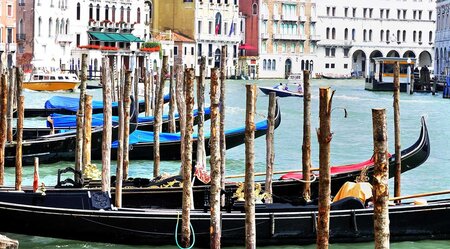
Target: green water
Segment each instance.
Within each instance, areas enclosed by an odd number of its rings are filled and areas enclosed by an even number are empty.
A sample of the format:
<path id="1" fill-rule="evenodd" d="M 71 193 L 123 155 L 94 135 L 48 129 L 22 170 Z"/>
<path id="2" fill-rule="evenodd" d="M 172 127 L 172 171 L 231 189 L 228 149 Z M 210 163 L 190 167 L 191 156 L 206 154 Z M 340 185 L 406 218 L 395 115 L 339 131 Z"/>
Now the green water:
<path id="1" fill-rule="evenodd" d="M 331 145 L 331 165 L 340 165 L 364 161 L 371 157 L 373 148 L 371 108 L 386 108 L 387 113 L 389 148 L 393 154 L 393 124 L 392 93 L 365 92 L 363 80 L 312 80 L 312 86 L 312 162 L 314 167 L 318 167 L 318 145 L 315 130 L 318 125 L 318 86 L 329 86 L 336 91 L 333 98 L 332 129 L 334 133 Z M 428 124 L 432 149 L 430 157 L 423 165 L 402 175 L 402 195 L 449 189 L 448 179 L 450 175 L 450 155 L 447 151 L 449 134 L 450 115 L 448 108 L 450 100 L 443 99 L 441 94 L 436 95 L 417 93 L 413 95 L 402 93 L 400 102 L 401 114 L 401 140 L 403 148 L 410 146 L 419 137 L 420 127 L 420 117 L 424 115 Z M 279 100 L 282 113 L 282 123 L 275 133 L 275 170 L 301 169 L 301 157 L 303 102 L 303 98 L 283 98 Z M 243 127 L 245 118 L 245 83 L 256 83 L 262 86 L 270 86 L 280 82 L 264 80 L 256 82 L 228 81 L 226 104 L 226 128 Z M 92 243 L 8 234 L 9 237 L 20 240 L 20 248 L 156 248 L 149 246 L 130 246 Z M 244 145 L 227 151 L 227 174 L 240 174 L 244 172 Z M 419 242 L 410 242 L 392 243 L 392 248 L 450 248 L 450 241 L 423 241 Z M 41 179 L 48 185 L 55 185 L 57 169 L 73 165 L 73 163 L 67 162 L 50 165 L 41 165 L 40 173 Z M 130 167 L 130 177 L 148 177 L 152 176 L 152 161 L 134 161 Z M 257 173 L 265 170 L 265 138 L 260 138 L 255 141 L 255 165 Z M 53 95 L 51 93 L 25 92 L 26 107 L 36 107 L 43 106 L 44 101 Z M 258 120 L 267 114 L 268 97 L 259 92 L 257 104 Z M 161 172 L 174 173 L 179 172 L 180 162 L 162 162 Z M 361 244 L 333 244 L 330 248 L 373 248 L 373 243 Z M 24 169 L 25 184 L 32 185 L 32 166 Z M 8 167 L 6 184 L 14 185 L 14 170 Z M 45 126 L 44 121 L 34 119 L 24 124 Z M 88 90 L 88 93 L 94 95 L 94 99 L 100 99 L 102 93 L 98 90 Z M 267 248 L 316 248 L 312 245 L 303 247 L 295 246 L 271 247 Z M 55 93 L 61 95 L 77 96 L 78 93 Z M 348 117 L 344 118 L 343 107 L 348 111 Z M 176 248 L 175 243 L 171 246 L 158 248 Z"/>

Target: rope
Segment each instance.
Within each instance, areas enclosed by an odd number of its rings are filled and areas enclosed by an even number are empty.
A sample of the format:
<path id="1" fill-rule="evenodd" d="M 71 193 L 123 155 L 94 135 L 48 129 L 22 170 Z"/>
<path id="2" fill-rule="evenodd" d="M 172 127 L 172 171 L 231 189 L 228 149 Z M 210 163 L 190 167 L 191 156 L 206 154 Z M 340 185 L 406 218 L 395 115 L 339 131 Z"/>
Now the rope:
<path id="1" fill-rule="evenodd" d="M 174 234 L 177 247 L 181 249 L 192 249 L 195 244 L 196 239 L 194 230 L 192 225 L 190 222 L 190 228 L 192 232 L 193 241 L 189 247 L 185 248 L 181 247 L 179 244 L 178 240 L 177 235 L 179 220 L 180 212 L 177 212 L 177 221 L 175 230 L 175 234 Z"/>

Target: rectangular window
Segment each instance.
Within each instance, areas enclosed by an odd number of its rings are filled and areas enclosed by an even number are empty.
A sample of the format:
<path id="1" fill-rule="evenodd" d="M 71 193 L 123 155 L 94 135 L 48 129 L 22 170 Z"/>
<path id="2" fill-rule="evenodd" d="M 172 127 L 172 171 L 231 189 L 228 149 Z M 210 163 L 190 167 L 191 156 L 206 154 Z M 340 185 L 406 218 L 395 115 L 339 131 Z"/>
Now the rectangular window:
<path id="1" fill-rule="evenodd" d="M 349 48 L 344 48 L 343 52 L 344 50 L 344 57 L 349 57 Z"/>
<path id="2" fill-rule="evenodd" d="M 325 48 L 325 56 L 328 57 L 330 56 L 330 48 Z"/>
<path id="3" fill-rule="evenodd" d="M 174 46 L 174 55 L 177 56 L 178 54 L 178 46 Z"/>
<path id="4" fill-rule="evenodd" d="M 184 55 L 187 55 L 187 47 L 184 47 Z"/>
<path id="5" fill-rule="evenodd" d="M 345 7 L 344 10 L 344 16 L 347 17 L 348 17 L 348 7 Z"/>
<path id="6" fill-rule="evenodd" d="M 199 57 L 202 56 L 202 44 L 199 43 L 198 45 L 198 49 L 197 54 Z"/>
<path id="7" fill-rule="evenodd" d="M 384 9 L 380 9 L 380 19 L 382 19 L 384 14 Z"/>
<path id="8" fill-rule="evenodd" d="M 388 9 L 386 9 L 386 19 L 389 19 L 390 10 Z"/>
<path id="9" fill-rule="evenodd" d="M 372 18 L 373 12 L 373 8 L 370 8 L 369 11 L 369 18 Z"/>
<path id="10" fill-rule="evenodd" d="M 333 63 L 331 63 L 330 67 L 333 68 L 335 68 L 335 64 Z"/>
<path id="11" fill-rule="evenodd" d="M 198 21 L 198 34 L 201 34 L 202 32 L 202 28 L 201 30 L 202 26 L 201 28 L 202 24 L 202 21 Z"/>
<path id="12" fill-rule="evenodd" d="M 208 57 L 212 57 L 213 56 L 212 53 L 212 44 L 208 44 Z"/>
<path id="13" fill-rule="evenodd" d="M 329 64 L 327 62 L 325 65 L 325 68 L 329 68 Z"/>
<path id="14" fill-rule="evenodd" d="M 191 47 L 191 55 L 194 55 L 194 47 Z"/>
<path id="15" fill-rule="evenodd" d="M 80 46 L 80 34 L 76 34 L 76 45 L 79 46 Z"/>
<path id="16" fill-rule="evenodd" d="M 12 6 L 11 4 L 8 4 L 7 9 L 7 13 L 8 17 L 12 17 L 13 13 Z"/>
<path id="17" fill-rule="evenodd" d="M 335 48 L 331 48 L 330 53 L 331 51 L 331 57 L 335 57 Z"/>
<path id="18" fill-rule="evenodd" d="M 209 23 L 208 30 L 209 34 L 212 34 L 213 32 L 213 25 L 211 20 Z"/>
<path id="19" fill-rule="evenodd" d="M 353 8 L 352 13 L 352 17 L 356 17 L 356 8 Z"/>
<path id="20" fill-rule="evenodd" d="M 348 64 L 344 64 L 344 69 L 347 69 L 348 68 Z"/>

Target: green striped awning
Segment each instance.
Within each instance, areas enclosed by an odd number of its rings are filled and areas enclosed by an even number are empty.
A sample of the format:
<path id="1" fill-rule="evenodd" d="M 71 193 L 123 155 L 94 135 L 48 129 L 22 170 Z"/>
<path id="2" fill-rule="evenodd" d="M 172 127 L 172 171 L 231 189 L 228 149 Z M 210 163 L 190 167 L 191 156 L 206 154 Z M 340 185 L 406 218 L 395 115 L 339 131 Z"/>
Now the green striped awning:
<path id="1" fill-rule="evenodd" d="M 89 31 L 88 33 L 96 39 L 103 42 L 144 42 L 139 38 L 130 33 L 121 33 L 101 32 L 97 32 Z"/>

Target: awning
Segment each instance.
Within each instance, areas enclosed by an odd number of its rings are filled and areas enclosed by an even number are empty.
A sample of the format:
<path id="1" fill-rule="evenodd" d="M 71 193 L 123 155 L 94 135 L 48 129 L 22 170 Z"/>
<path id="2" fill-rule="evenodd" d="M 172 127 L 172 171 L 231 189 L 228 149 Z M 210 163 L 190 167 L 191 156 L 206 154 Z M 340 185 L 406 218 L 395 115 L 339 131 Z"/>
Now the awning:
<path id="1" fill-rule="evenodd" d="M 256 47 L 246 44 L 241 44 L 239 47 L 239 49 L 248 50 L 256 50 Z"/>
<path id="2" fill-rule="evenodd" d="M 91 32 L 93 31 L 89 32 L 88 33 L 100 41 L 105 42 L 144 42 L 139 38 L 130 33 L 117 33 L 97 32 Z"/>

